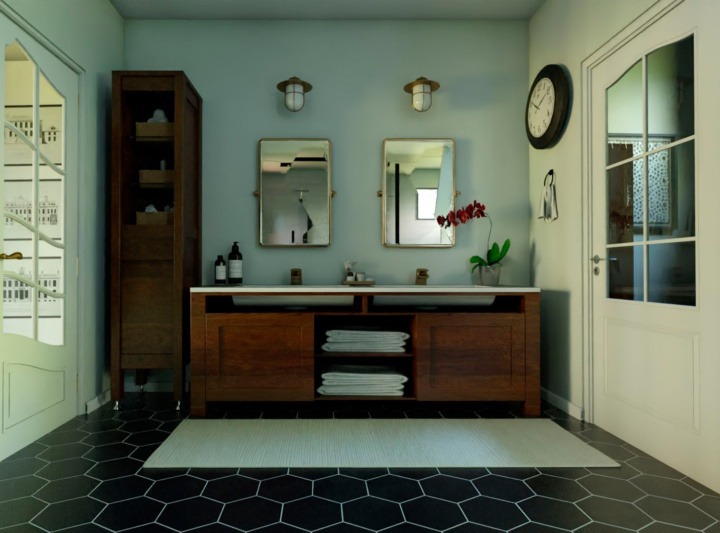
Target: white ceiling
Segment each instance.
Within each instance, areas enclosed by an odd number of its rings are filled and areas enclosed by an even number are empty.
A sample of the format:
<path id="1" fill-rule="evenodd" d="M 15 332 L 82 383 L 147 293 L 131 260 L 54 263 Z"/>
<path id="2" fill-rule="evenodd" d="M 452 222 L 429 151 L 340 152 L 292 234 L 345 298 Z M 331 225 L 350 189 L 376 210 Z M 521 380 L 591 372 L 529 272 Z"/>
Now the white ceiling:
<path id="1" fill-rule="evenodd" d="M 435 20 L 439 19 L 454 20 L 488 19 L 499 20 L 525 20 L 531 18 L 545 0 L 110 0 L 120 14 L 127 19 L 218 19 L 222 20 L 241 19 L 283 19 L 287 20 L 310 19 L 318 20 L 329 19 L 419 20 Z"/>

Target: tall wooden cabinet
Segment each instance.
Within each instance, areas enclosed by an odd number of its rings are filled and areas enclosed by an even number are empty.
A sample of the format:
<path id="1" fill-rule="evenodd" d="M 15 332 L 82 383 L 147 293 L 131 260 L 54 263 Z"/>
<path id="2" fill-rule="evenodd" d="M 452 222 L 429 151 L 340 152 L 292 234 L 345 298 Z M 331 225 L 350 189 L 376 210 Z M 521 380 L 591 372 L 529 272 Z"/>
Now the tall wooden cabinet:
<path id="1" fill-rule="evenodd" d="M 183 393 L 184 368 L 189 356 L 189 287 L 199 283 L 201 267 L 201 117 L 202 99 L 182 71 L 114 71 L 112 81 L 112 160 L 110 194 L 109 244 L 111 391 L 116 410 L 122 397 L 125 370 L 134 370 L 142 383 L 144 373 L 151 369 L 172 369 L 174 397 L 179 408 Z"/>

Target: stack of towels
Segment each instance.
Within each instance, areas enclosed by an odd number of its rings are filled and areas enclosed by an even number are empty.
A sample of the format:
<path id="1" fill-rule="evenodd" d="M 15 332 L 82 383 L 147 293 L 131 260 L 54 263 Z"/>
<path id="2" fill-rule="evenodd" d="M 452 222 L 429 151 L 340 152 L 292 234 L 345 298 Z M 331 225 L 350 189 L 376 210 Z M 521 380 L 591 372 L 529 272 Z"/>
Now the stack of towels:
<path id="1" fill-rule="evenodd" d="M 409 379 L 391 367 L 363 365 L 330 365 L 325 372 L 321 374 L 322 384 L 316 391 L 322 395 L 361 396 L 402 396 L 404 392 L 404 385 Z"/>
<path id="2" fill-rule="evenodd" d="M 327 342 L 321 346 L 323 350 L 329 352 L 405 352 L 405 342 L 409 338 L 409 334 L 397 331 L 387 331 L 360 329 L 344 329 L 340 330 L 327 330 Z"/>

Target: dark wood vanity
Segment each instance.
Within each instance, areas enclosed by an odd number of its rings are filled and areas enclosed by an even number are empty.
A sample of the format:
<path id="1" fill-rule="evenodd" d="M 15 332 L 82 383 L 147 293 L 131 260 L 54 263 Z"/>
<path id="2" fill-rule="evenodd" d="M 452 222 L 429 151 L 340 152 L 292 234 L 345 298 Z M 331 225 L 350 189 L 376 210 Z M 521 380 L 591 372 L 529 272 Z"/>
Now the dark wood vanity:
<path id="1" fill-rule="evenodd" d="M 522 401 L 524 416 L 540 416 L 539 324 L 540 290 L 533 288 L 458 286 L 382 286 L 364 287 L 342 286 L 247 286 L 243 287 L 191 287 L 191 415 L 205 417 L 208 402 L 257 401 L 370 400 L 405 401 Z M 332 364 L 383 365 L 408 377 L 402 396 L 323 396 L 317 392 L 323 374 Z M 402 352 L 327 352 L 322 349 L 328 330 L 359 328 L 404 332 L 410 335 Z"/>

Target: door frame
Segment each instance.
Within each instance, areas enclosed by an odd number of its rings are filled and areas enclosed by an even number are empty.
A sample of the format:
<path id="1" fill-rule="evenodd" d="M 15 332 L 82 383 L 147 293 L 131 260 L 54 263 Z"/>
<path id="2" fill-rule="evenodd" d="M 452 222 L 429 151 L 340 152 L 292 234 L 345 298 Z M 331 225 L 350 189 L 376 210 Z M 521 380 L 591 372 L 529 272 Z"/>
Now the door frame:
<path id="1" fill-rule="evenodd" d="M 583 370 L 583 419 L 589 422 L 594 422 L 594 397 L 593 374 L 594 355 L 593 300 L 593 280 L 591 259 L 593 251 L 592 231 L 593 227 L 592 206 L 593 199 L 592 176 L 592 78 L 594 69 L 626 44 L 684 2 L 686 0 L 659 0 L 580 63 L 581 64 L 581 85 L 582 89 L 581 112 L 581 229 L 582 241 L 581 246 L 582 300 L 583 318 L 582 322 Z"/>
<path id="2" fill-rule="evenodd" d="M 80 228 L 84 219 L 82 207 L 87 199 L 81 185 L 84 181 L 85 173 L 83 161 L 84 149 L 85 115 L 82 104 L 84 102 L 85 70 L 75 61 L 6 3 L 0 1 L 0 13 L 26 33 L 48 52 L 71 70 L 77 77 L 78 84 L 77 121 L 78 127 L 77 150 L 77 187 L 76 200 L 78 207 L 77 227 L 74 228 L 77 245 L 77 256 L 75 260 L 75 274 L 77 278 L 77 297 L 76 316 L 73 318 L 77 345 L 76 364 L 77 371 L 76 382 L 76 414 L 85 413 L 84 403 L 85 391 L 84 381 L 85 371 L 84 361 L 88 352 L 86 338 L 80 335 L 80 322 L 85 313 L 85 288 L 81 282 L 80 271 L 80 259 L 85 256 L 86 243 Z M 72 258 L 66 258 L 67 275 L 72 275 Z"/>

